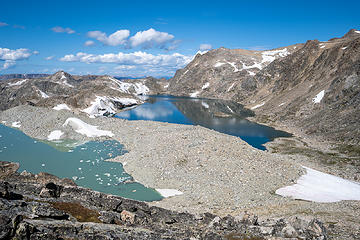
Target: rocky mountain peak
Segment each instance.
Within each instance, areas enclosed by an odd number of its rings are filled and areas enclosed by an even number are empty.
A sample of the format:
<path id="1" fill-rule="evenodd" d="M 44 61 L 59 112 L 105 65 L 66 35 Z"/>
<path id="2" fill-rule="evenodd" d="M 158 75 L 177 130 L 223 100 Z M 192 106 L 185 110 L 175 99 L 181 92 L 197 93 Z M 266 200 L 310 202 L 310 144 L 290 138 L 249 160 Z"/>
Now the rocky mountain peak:
<path id="1" fill-rule="evenodd" d="M 343 37 L 344 38 L 355 38 L 360 37 L 360 31 L 355 29 L 352 29 L 348 31 Z"/>

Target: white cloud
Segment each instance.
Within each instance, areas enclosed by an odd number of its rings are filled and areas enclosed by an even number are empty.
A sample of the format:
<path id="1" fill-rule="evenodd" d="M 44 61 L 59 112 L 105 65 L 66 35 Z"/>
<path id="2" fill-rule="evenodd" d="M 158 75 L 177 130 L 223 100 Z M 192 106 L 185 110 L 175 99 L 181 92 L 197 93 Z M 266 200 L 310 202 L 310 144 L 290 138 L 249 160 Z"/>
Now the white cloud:
<path id="1" fill-rule="evenodd" d="M 0 48 L 0 60 L 9 60 L 13 61 L 26 59 L 32 55 L 32 54 L 29 49 L 22 48 L 14 50 L 9 49 L 5 48 Z"/>
<path id="2" fill-rule="evenodd" d="M 174 36 L 168 33 L 164 32 L 159 32 L 152 28 L 149 29 L 145 31 L 140 31 L 130 38 L 130 46 L 133 47 L 141 46 L 144 48 L 151 48 L 155 46 L 159 46 L 161 48 L 165 48 L 165 45 L 170 42 L 174 39 Z"/>
<path id="3" fill-rule="evenodd" d="M 17 60 L 23 60 L 29 58 L 35 52 L 31 52 L 29 49 L 25 49 L 23 48 L 14 50 L 6 48 L 0 48 L 0 61 L 5 61 L 3 65 L 4 66 L 0 68 L 0 70 L 4 70 L 10 68 L 10 67 L 15 65 Z"/>
<path id="4" fill-rule="evenodd" d="M 2 68 L 0 68 L 0 70 L 4 70 L 9 68 L 15 65 L 17 63 L 15 61 L 7 60 L 8 61 L 4 61 L 6 62 L 4 63 Z"/>
<path id="5" fill-rule="evenodd" d="M 51 55 L 53 56 L 49 56 L 44 59 L 46 60 L 51 60 L 56 56 Z"/>
<path id="6" fill-rule="evenodd" d="M 39 51 L 33 51 L 34 56 L 35 55 L 38 55 L 39 53 Z"/>
<path id="7" fill-rule="evenodd" d="M 118 70 L 127 70 L 134 69 L 137 67 L 133 65 L 120 65 L 118 66 L 117 66 L 113 69 Z"/>
<path id="8" fill-rule="evenodd" d="M 8 26 L 8 24 L 4 22 L 0 22 L 0 27 Z"/>
<path id="9" fill-rule="evenodd" d="M 179 68 L 184 66 L 192 60 L 193 56 L 186 56 L 178 53 L 168 54 L 161 54 L 155 55 L 140 51 L 130 53 L 125 53 L 121 52 L 117 53 L 112 53 L 97 55 L 80 52 L 75 55 L 72 54 L 63 56 L 60 60 L 66 62 L 73 62 L 96 63 L 115 63 L 125 65 L 136 65 L 159 66 L 171 66 Z"/>
<path id="10" fill-rule="evenodd" d="M 90 40 L 87 41 L 83 44 L 86 46 L 92 46 L 96 43 L 94 41 Z"/>
<path id="11" fill-rule="evenodd" d="M 58 33 L 65 33 L 72 34 L 76 32 L 70 28 L 64 28 L 60 26 L 56 26 L 56 27 L 51 28 L 52 31 Z"/>
<path id="12" fill-rule="evenodd" d="M 211 44 L 201 44 L 199 48 L 201 50 L 199 51 L 204 51 L 209 50 L 213 47 L 212 46 Z"/>
<path id="13" fill-rule="evenodd" d="M 103 32 L 99 31 L 92 31 L 88 32 L 87 36 L 91 38 L 93 38 L 103 43 L 103 44 L 113 46 L 122 45 L 126 43 L 126 41 L 130 34 L 129 30 L 119 30 L 108 36 Z"/>

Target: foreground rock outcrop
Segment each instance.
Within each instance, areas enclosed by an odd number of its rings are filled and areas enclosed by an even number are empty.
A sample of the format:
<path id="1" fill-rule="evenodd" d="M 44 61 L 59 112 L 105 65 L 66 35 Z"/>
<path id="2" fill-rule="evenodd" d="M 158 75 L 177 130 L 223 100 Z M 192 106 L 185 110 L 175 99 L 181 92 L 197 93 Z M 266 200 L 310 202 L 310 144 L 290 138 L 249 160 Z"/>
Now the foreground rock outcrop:
<path id="1" fill-rule="evenodd" d="M 273 219 L 262 219 L 248 213 L 234 217 L 230 215 L 222 218 L 208 213 L 200 214 L 180 213 L 148 205 L 145 203 L 104 194 L 76 186 L 71 180 L 61 179 L 46 173 L 34 174 L 24 172 L 20 174 L 15 171 L 20 167 L 16 163 L 0 162 L 0 239 L 276 239 L 313 239 L 327 239 L 326 230 L 321 222 L 315 219 L 300 217 Z"/>

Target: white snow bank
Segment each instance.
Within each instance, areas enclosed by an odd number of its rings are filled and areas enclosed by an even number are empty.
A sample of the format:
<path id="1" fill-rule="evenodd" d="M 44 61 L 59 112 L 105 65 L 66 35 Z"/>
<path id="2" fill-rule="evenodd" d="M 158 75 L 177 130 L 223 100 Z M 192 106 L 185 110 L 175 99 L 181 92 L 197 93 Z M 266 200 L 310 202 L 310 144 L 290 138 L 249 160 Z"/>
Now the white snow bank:
<path id="1" fill-rule="evenodd" d="M 21 85 L 27 81 L 29 79 L 23 79 L 25 80 L 21 80 L 14 83 L 8 83 L 8 86 L 17 86 Z"/>
<path id="2" fill-rule="evenodd" d="M 168 84 L 164 86 L 164 88 L 168 88 L 169 86 L 169 84 Z"/>
<path id="3" fill-rule="evenodd" d="M 117 85 L 117 88 L 114 88 L 114 89 L 124 93 L 128 93 L 130 94 L 134 93 L 138 95 L 145 95 L 149 93 L 150 89 L 144 84 L 140 82 L 134 83 L 129 83 L 123 82 L 119 80 L 112 77 L 108 77 L 109 81 L 110 80 Z"/>
<path id="4" fill-rule="evenodd" d="M 49 98 L 49 96 L 45 93 L 38 89 L 39 92 L 42 98 Z"/>
<path id="5" fill-rule="evenodd" d="M 278 50 L 266 51 L 262 52 L 262 63 L 270 63 L 276 59 L 276 56 L 280 57 L 284 57 L 290 54 L 290 52 L 286 49 L 288 48 L 283 48 L 285 49 Z"/>
<path id="6" fill-rule="evenodd" d="M 57 106 L 53 107 L 53 109 L 58 111 L 61 110 L 67 110 L 71 111 L 71 109 L 65 104 L 58 104 Z"/>
<path id="7" fill-rule="evenodd" d="M 60 130 L 55 130 L 51 132 L 48 136 L 48 140 L 51 141 L 60 139 L 61 137 L 64 133 Z"/>
<path id="8" fill-rule="evenodd" d="M 235 83 L 236 82 L 232 83 L 232 85 L 227 89 L 227 93 L 228 92 L 234 87 Z"/>
<path id="9" fill-rule="evenodd" d="M 234 68 L 234 72 L 236 72 L 240 71 L 237 67 L 235 62 L 226 62 Z"/>
<path id="10" fill-rule="evenodd" d="M 60 81 L 61 80 L 62 80 L 61 84 L 65 85 L 65 86 L 73 88 L 74 86 L 70 84 L 67 82 L 67 78 L 64 73 L 63 71 L 62 74 Z"/>
<path id="11" fill-rule="evenodd" d="M 344 50 L 348 47 L 343 47 L 340 49 Z"/>
<path id="12" fill-rule="evenodd" d="M 355 182 L 350 181 L 336 176 L 324 173 L 314 170 L 310 168 L 304 167 L 306 169 L 307 173 L 299 178 L 296 184 L 282 188 L 278 189 L 276 192 L 276 194 L 286 197 L 291 197 L 295 199 L 299 199 L 317 202 L 337 202 L 343 200 L 360 200 L 360 184 Z"/>
<path id="13" fill-rule="evenodd" d="M 207 103 L 202 101 L 201 104 L 201 105 L 207 109 L 209 108 L 209 105 Z"/>
<path id="14" fill-rule="evenodd" d="M 359 33 L 360 35 L 360 31 L 357 31 L 356 29 L 355 33 Z"/>
<path id="15" fill-rule="evenodd" d="M 312 100 L 314 103 L 320 103 L 323 97 L 324 97 L 325 91 L 326 90 L 323 90 L 317 94 Z"/>
<path id="16" fill-rule="evenodd" d="M 254 76 L 256 74 L 254 72 L 247 70 L 247 72 L 248 72 L 250 76 Z"/>
<path id="17" fill-rule="evenodd" d="M 88 124 L 77 118 L 68 118 L 63 125 L 64 126 L 70 125 L 76 132 L 86 136 L 89 137 L 94 137 L 107 136 L 112 137 L 115 135 L 110 131 L 96 129 L 99 127 Z"/>
<path id="18" fill-rule="evenodd" d="M 262 103 L 254 106 L 250 109 L 252 110 L 256 109 L 264 105 L 266 103 L 264 102 Z"/>
<path id="19" fill-rule="evenodd" d="M 165 198 L 178 195 L 182 195 L 183 193 L 183 192 L 173 189 L 154 189 L 158 192 Z"/>
<path id="20" fill-rule="evenodd" d="M 210 85 L 209 81 L 208 83 L 207 81 L 202 87 L 203 90 L 209 87 Z"/>
<path id="21" fill-rule="evenodd" d="M 217 62 L 216 62 L 214 66 L 216 68 L 222 66 L 223 65 L 227 63 Z"/>
<path id="22" fill-rule="evenodd" d="M 104 116 L 105 113 L 111 114 L 115 114 L 116 112 L 116 108 L 114 104 L 115 103 L 119 103 L 125 107 L 127 106 L 131 106 L 139 103 L 136 99 L 128 98 L 115 98 L 103 96 L 96 96 L 96 98 L 91 104 L 88 108 L 81 110 L 81 111 L 86 113 L 92 118 L 99 116 Z"/>
<path id="23" fill-rule="evenodd" d="M 201 91 L 197 91 L 195 92 L 190 94 L 190 97 L 197 97 L 200 92 Z"/>
<path id="24" fill-rule="evenodd" d="M 20 121 L 15 121 L 17 122 L 13 122 L 11 126 L 16 128 L 20 128 L 21 126 Z"/>

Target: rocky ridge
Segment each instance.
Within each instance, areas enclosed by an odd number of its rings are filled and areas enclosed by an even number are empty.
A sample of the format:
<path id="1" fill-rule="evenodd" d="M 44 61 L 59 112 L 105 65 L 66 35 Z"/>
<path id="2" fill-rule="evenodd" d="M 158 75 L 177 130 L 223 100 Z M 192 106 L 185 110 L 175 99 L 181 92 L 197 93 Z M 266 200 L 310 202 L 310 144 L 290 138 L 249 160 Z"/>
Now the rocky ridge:
<path id="1" fill-rule="evenodd" d="M 244 104 L 257 113 L 257 119 L 266 123 L 281 126 L 295 126 L 311 136 L 319 136 L 331 141 L 359 145 L 360 133 L 357 120 L 360 116 L 359 106 L 360 92 L 360 31 L 353 29 L 341 38 L 334 38 L 327 41 L 310 40 L 304 44 L 298 44 L 269 51 L 253 51 L 222 48 L 210 51 L 202 55 L 198 54 L 192 62 L 183 69 L 179 70 L 170 81 L 169 90 L 170 94 L 228 99 Z"/>
<path id="2" fill-rule="evenodd" d="M 163 90 L 164 81 L 159 80 L 151 77 L 142 79 L 123 80 L 121 81 L 109 76 L 74 76 L 62 71 L 60 71 L 52 75 L 44 78 L 24 79 L 13 79 L 0 82 L 0 110 L 5 110 L 20 105 L 29 104 L 27 105 L 46 107 L 55 107 L 59 105 L 65 106 L 70 109 L 76 112 L 84 112 L 92 116 L 112 115 L 122 108 L 143 103 L 139 95 L 150 94 L 158 94 Z"/>
<path id="3" fill-rule="evenodd" d="M 261 218 L 246 212 L 239 216 L 234 217 L 230 215 L 222 218 L 209 213 L 198 214 L 180 213 L 149 205 L 145 203 L 105 194 L 76 186 L 71 180 L 61 179 L 46 173 L 40 173 L 36 175 L 27 172 L 17 173 L 18 163 L 0 162 L 0 239 L 150 239 L 277 239 L 327 239 L 326 230 L 321 222 L 315 219 L 299 217 L 272 219 Z"/>

